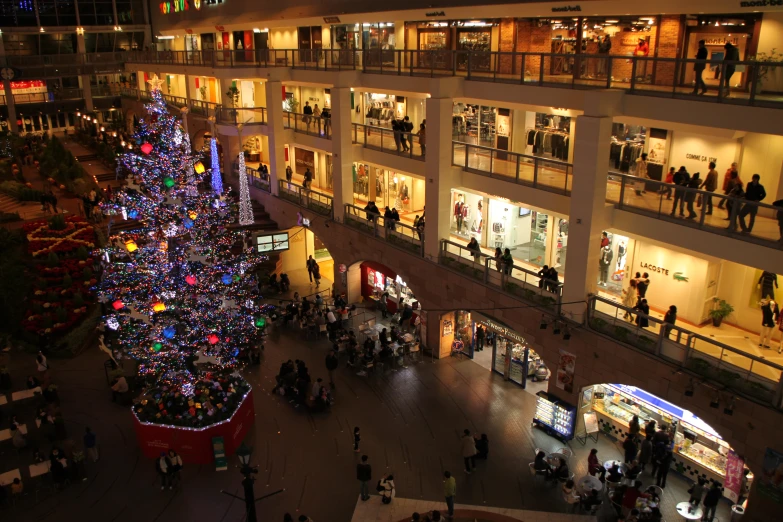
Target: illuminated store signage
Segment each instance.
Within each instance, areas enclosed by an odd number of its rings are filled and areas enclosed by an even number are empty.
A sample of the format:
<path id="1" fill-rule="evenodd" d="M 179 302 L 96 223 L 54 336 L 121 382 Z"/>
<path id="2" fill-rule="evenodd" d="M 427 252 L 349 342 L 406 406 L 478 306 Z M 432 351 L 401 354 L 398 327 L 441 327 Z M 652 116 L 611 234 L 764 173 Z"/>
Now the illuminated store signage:
<path id="1" fill-rule="evenodd" d="M 203 5 L 218 5 L 224 3 L 224 0 L 172 0 L 159 3 L 159 7 L 162 14 L 168 14 L 174 12 L 174 13 L 188 11 L 191 9 L 191 3 L 194 10 L 200 10 Z"/>
<path id="2" fill-rule="evenodd" d="M 555 13 L 560 12 L 581 12 L 581 6 L 579 5 L 574 5 L 572 6 L 567 6 L 553 7 L 552 6 L 551 11 Z"/>

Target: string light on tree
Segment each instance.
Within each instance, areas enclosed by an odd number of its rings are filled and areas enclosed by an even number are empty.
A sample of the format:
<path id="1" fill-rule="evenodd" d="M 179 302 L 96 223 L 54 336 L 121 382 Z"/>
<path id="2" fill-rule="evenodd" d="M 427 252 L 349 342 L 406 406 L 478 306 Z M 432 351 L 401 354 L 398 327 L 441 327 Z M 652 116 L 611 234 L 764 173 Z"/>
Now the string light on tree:
<path id="1" fill-rule="evenodd" d="M 212 138 L 210 145 L 211 165 L 212 176 L 211 179 L 213 192 L 218 195 L 222 194 L 223 190 L 222 177 L 220 172 L 218 148 L 216 138 Z"/>
<path id="2" fill-rule="evenodd" d="M 244 157 L 244 152 L 240 151 L 238 160 L 239 164 L 240 196 L 239 224 L 245 226 L 250 225 L 254 223 L 254 218 L 250 196 Z"/>

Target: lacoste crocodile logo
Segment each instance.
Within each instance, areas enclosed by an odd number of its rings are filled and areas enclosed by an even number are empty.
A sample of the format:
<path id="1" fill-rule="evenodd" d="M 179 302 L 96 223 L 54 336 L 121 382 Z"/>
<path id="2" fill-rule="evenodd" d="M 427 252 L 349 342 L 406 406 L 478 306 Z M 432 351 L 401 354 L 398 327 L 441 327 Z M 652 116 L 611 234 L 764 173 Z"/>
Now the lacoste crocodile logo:
<path id="1" fill-rule="evenodd" d="M 684 276 L 682 272 L 674 272 L 673 275 L 674 280 L 677 281 L 685 282 L 689 282 L 689 278 L 685 276 Z"/>

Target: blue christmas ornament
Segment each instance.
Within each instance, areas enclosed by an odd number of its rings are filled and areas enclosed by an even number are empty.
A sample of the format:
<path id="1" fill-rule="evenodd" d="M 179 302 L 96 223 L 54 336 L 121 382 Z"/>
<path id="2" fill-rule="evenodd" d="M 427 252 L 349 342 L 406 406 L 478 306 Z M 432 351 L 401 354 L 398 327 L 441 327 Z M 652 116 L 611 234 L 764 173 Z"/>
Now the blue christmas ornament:
<path id="1" fill-rule="evenodd" d="M 136 210 L 130 210 L 128 213 L 128 218 L 130 219 L 134 219 L 138 217 L 138 211 Z"/>
<path id="2" fill-rule="evenodd" d="M 165 328 L 164 327 L 163 334 L 166 339 L 172 339 L 176 334 L 176 328 L 173 326 L 169 326 Z"/>
<path id="3" fill-rule="evenodd" d="M 183 220 L 183 224 L 186 229 L 189 229 L 193 227 L 193 222 L 190 218 L 186 218 Z"/>
<path id="4" fill-rule="evenodd" d="M 227 285 L 231 284 L 233 279 L 231 275 L 231 274 L 226 273 L 221 277 L 221 281 L 225 284 Z"/>

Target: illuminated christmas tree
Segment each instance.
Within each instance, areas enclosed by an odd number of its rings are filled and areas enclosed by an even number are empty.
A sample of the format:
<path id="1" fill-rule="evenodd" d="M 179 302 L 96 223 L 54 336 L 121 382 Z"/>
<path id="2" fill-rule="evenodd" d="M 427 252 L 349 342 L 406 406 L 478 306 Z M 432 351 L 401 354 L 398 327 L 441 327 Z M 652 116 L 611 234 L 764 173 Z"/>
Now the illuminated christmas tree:
<path id="1" fill-rule="evenodd" d="M 142 226 L 132 232 L 114 236 L 104 255 L 110 262 L 99 285 L 99 292 L 110 313 L 105 317 L 108 347 L 116 358 L 134 359 L 138 364 L 138 373 L 148 391 L 133 409 L 139 420 L 166 425 L 200 427 L 230 418 L 251 388 L 237 372 L 239 354 L 260 344 L 266 322 L 262 316 L 266 309 L 258 307 L 256 285 L 250 274 L 263 257 L 245 248 L 244 233 L 230 226 L 237 221 L 229 205 L 207 187 L 206 170 L 192 149 L 179 119 L 169 114 L 160 89 L 161 79 L 151 79 L 151 102 L 146 107 L 150 116 L 140 122 L 134 151 L 121 157 L 121 164 L 131 173 L 129 185 L 103 206 L 107 213 L 138 220 Z"/>
<path id="2" fill-rule="evenodd" d="M 240 186 L 239 217 L 239 223 L 242 225 L 250 225 L 254 223 L 254 218 L 248 183 L 244 156 L 244 152 L 240 152 L 238 158 L 238 166 Z"/>

